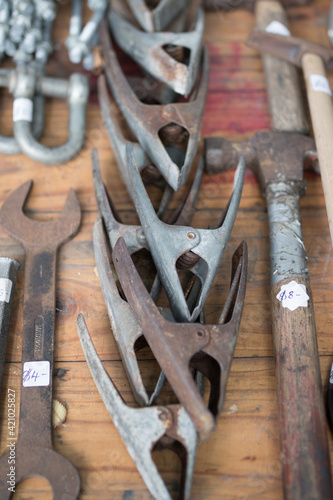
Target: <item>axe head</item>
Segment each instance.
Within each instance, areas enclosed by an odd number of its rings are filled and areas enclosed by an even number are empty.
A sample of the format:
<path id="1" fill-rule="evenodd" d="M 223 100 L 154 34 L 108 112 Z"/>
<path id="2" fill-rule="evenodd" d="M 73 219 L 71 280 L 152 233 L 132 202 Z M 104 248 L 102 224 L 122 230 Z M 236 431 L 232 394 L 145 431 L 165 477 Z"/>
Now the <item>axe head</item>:
<path id="1" fill-rule="evenodd" d="M 333 69 L 333 51 L 331 48 L 318 44 L 304 40 L 300 38 L 269 33 L 263 30 L 253 29 L 245 43 L 250 47 L 259 51 L 264 52 L 293 64 L 299 67 L 302 67 L 302 58 L 307 53 L 312 53 L 321 57 L 329 69 Z"/>

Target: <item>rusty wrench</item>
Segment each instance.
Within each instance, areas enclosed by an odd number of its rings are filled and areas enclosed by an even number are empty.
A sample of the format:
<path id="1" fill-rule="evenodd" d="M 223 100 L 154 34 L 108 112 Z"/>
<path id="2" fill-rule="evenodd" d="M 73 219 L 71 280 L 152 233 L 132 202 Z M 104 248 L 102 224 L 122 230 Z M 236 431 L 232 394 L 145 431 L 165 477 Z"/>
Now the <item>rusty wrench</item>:
<path id="1" fill-rule="evenodd" d="M 80 224 L 81 212 L 79 203 L 74 191 L 70 191 L 63 209 L 58 219 L 47 222 L 32 221 L 24 215 L 23 208 L 33 183 L 29 180 L 13 192 L 4 203 L 0 213 L 0 224 L 4 231 L 17 240 L 24 246 L 26 254 L 25 271 L 23 339 L 22 352 L 22 378 L 20 408 L 19 433 L 16 445 L 16 480 L 17 484 L 26 478 L 37 475 L 48 480 L 53 490 L 54 498 L 76 499 L 80 490 L 80 480 L 78 472 L 68 459 L 53 450 L 51 429 L 52 421 L 52 383 L 54 336 L 55 307 L 56 259 L 58 248 L 76 234 Z M 8 453 L 0 458 L 0 498 L 4 500 L 11 497 L 7 482 L 8 464 Z"/>

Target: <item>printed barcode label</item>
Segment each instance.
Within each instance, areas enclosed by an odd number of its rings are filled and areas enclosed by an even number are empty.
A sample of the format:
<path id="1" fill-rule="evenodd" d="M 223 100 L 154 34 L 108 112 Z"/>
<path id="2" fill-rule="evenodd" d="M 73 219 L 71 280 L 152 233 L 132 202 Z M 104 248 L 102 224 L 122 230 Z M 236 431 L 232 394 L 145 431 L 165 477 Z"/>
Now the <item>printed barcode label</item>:
<path id="1" fill-rule="evenodd" d="M 6 278 L 0 278 L 0 301 L 9 303 L 11 295 L 12 287 L 12 281 Z"/>
<path id="2" fill-rule="evenodd" d="M 266 27 L 265 31 L 269 33 L 276 34 L 283 36 L 290 36 L 291 34 L 287 27 L 282 24 L 281 22 L 277 21 L 273 21 Z"/>
<path id="3" fill-rule="evenodd" d="M 18 98 L 14 100 L 13 109 L 13 118 L 14 122 L 22 120 L 32 122 L 33 114 L 33 103 L 31 99 L 25 98 Z"/>
<path id="4" fill-rule="evenodd" d="M 311 89 L 318 92 L 322 92 L 332 96 L 332 92 L 330 86 L 330 85 L 326 77 L 319 75 L 314 74 L 310 76 L 310 83 Z"/>

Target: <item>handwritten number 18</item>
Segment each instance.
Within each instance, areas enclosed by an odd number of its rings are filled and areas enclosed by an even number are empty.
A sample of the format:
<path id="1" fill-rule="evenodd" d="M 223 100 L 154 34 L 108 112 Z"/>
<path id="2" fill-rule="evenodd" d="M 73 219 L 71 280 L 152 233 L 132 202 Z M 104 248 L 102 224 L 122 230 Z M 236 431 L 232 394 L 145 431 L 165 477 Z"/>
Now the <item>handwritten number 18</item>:
<path id="1" fill-rule="evenodd" d="M 281 301 L 288 300 L 289 300 L 293 299 L 294 293 L 293 291 L 290 291 L 288 295 L 287 295 L 286 291 L 283 291 L 280 295 L 280 297 Z"/>

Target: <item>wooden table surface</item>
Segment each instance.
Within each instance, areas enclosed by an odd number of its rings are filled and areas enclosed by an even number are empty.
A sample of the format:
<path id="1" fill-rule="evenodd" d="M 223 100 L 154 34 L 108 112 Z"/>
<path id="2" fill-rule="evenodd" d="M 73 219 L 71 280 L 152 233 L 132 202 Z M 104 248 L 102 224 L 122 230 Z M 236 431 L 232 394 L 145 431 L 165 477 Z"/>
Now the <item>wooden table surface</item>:
<path id="1" fill-rule="evenodd" d="M 104 129 L 96 94 L 96 78 L 91 76 L 92 92 L 88 108 L 85 146 L 78 158 L 65 165 L 48 167 L 36 163 L 22 155 L 1 157 L 0 206 L 13 190 L 29 179 L 35 180 L 27 205 L 29 217 L 45 220 L 58 216 L 70 187 L 75 189 L 82 207 L 82 224 L 79 234 L 59 251 L 55 345 L 54 395 L 67 407 L 67 421 L 53 431 L 54 446 L 78 468 L 82 482 L 80 499 L 147 500 L 151 497 L 109 416 L 89 372 L 77 334 L 76 319 L 79 312 L 84 314 L 95 345 L 104 365 L 127 402 L 134 404 L 110 327 L 95 267 L 92 240 L 92 231 L 97 212 L 93 189 L 90 154 L 93 147 L 98 147 L 103 177 L 118 209 L 126 222 L 133 223 L 138 220 L 122 181 Z M 207 322 L 217 321 L 229 284 L 231 255 L 241 240 L 246 240 L 249 248 L 249 275 L 244 312 L 228 384 L 224 409 L 215 432 L 208 441 L 201 443 L 198 450 L 191 499 L 196 500 L 282 499 L 282 491 L 277 407 L 270 311 L 270 272 L 267 210 L 253 173 L 247 172 L 240 208 L 229 245 L 207 303 Z M 242 44 L 255 23 L 253 14 L 243 11 L 206 14 L 205 38 L 211 57 L 210 83 L 202 130 L 202 137 L 213 135 L 238 140 L 249 138 L 256 130 L 269 129 L 270 123 L 260 56 Z M 307 192 L 302 201 L 303 230 L 313 294 L 323 385 L 326 394 L 330 366 L 333 359 L 333 260 L 320 176 L 306 172 Z M 1 453 L 5 452 L 7 436 L 7 387 L 16 390 L 16 412 L 18 417 L 21 368 L 20 362 L 23 316 L 24 253 L 22 247 L 0 230 L 0 255 L 16 257 L 21 263 L 15 297 L 1 397 Z M 194 224 L 202 228 L 216 220 L 231 193 L 233 172 L 213 176 L 205 175 Z M 315 0 L 311 6 L 289 10 L 291 33 L 328 45 L 326 29 L 329 0 Z M 43 143 L 54 146 L 65 140 L 67 123 L 66 102 L 49 100 L 46 107 L 46 123 Z M 52 498 L 50 487 L 43 479 L 34 478 L 25 481 L 17 488 L 16 499 Z M 168 484 L 176 493 L 179 487 L 179 464 L 169 453 L 157 458 Z M 69 2 L 60 2 L 61 6 L 54 30 L 54 39 L 60 44 L 66 37 L 70 9 Z M 12 131 L 12 99 L 4 93 L 1 102 L 1 133 L 8 134 Z M 143 374 L 148 386 L 152 388 L 157 369 L 148 350 L 141 357 Z M 61 67 L 62 57 L 57 56 L 50 67 L 50 74 L 61 77 L 67 70 Z M 156 202 L 159 193 L 154 191 L 151 195 Z M 328 431 L 332 451 L 332 434 Z M 180 194 L 170 207 L 175 207 Z"/>

